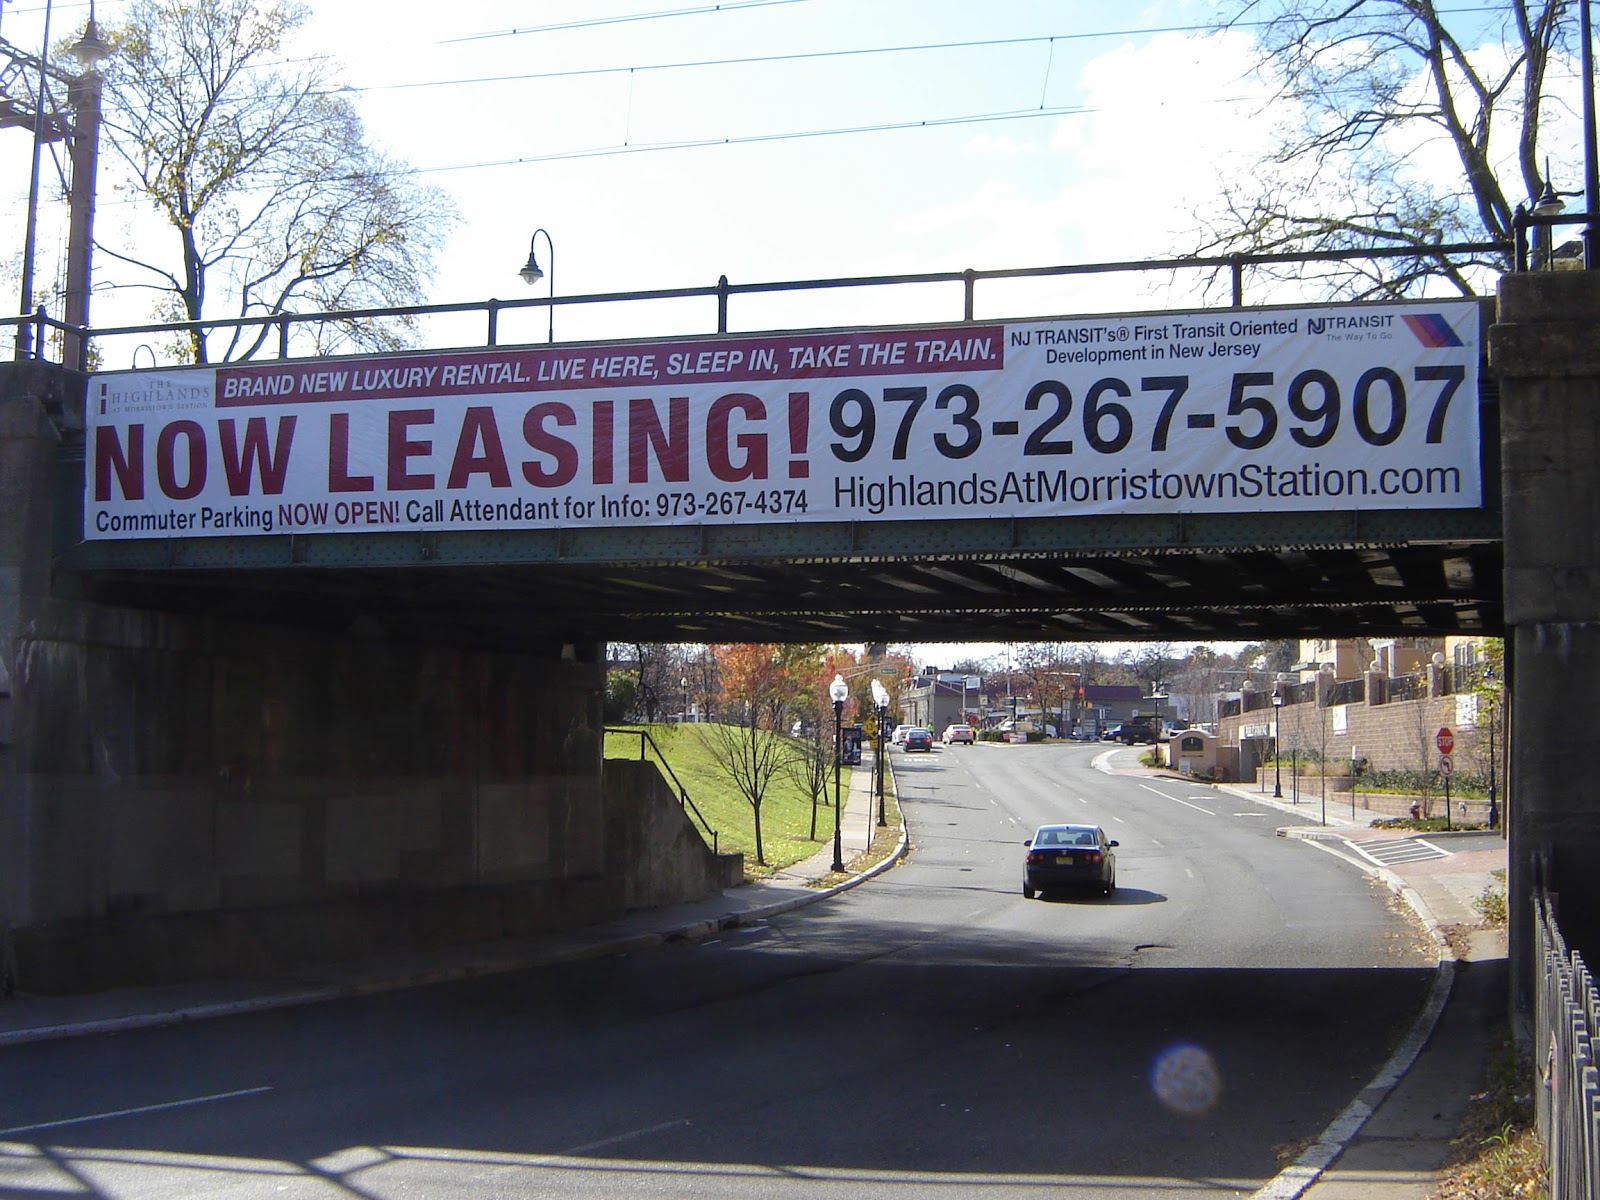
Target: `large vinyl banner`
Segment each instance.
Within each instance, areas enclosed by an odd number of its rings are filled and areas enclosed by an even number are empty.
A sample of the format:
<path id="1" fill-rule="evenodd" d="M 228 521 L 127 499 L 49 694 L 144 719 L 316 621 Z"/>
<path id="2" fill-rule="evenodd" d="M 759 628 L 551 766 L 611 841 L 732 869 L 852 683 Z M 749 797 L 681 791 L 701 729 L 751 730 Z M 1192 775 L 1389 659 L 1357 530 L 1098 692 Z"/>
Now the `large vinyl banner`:
<path id="1" fill-rule="evenodd" d="M 1477 507 L 1479 503 L 1479 311 L 1472 301 L 1282 309 L 1226 310 L 577 346 L 497 348 L 96 375 L 90 382 L 84 537 L 103 539 L 347 531 L 452 530 L 1199 512 Z"/>

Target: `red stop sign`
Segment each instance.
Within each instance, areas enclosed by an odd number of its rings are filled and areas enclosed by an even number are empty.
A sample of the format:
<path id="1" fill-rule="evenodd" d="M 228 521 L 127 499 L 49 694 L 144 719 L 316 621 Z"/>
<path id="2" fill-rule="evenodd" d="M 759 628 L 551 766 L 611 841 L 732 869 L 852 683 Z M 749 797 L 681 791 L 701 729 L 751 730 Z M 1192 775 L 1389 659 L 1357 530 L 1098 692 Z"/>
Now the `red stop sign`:
<path id="1" fill-rule="evenodd" d="M 1436 736 L 1436 745 L 1440 753 L 1446 755 L 1453 752 L 1455 741 L 1452 731 L 1447 727 L 1441 727 Z"/>

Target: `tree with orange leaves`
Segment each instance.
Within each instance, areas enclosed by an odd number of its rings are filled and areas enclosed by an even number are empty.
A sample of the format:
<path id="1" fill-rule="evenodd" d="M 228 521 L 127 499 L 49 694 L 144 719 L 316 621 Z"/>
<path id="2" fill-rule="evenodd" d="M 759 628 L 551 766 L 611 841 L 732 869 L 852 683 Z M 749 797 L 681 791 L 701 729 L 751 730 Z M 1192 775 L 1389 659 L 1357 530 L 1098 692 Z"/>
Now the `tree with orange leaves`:
<path id="1" fill-rule="evenodd" d="M 783 645 L 771 643 L 723 644 L 713 647 L 721 686 L 722 721 L 711 726 L 713 752 L 737 789 L 753 808 L 756 864 L 766 866 L 760 810 L 772 780 L 794 760 L 799 743 L 788 732 L 804 707 L 808 691 L 812 691 L 821 657 L 820 648 L 812 645 Z"/>

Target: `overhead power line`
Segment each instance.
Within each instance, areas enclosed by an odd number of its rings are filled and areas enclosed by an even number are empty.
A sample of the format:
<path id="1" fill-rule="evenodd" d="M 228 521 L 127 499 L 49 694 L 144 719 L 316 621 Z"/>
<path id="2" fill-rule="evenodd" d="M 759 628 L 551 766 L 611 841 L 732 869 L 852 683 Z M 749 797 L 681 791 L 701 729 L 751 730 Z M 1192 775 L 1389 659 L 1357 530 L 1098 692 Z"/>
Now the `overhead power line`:
<path id="1" fill-rule="evenodd" d="M 727 146 L 869 133 L 898 131 L 1083 114 L 1095 110 L 1087 105 L 1054 107 L 858 125 L 749 135 L 613 145 L 480 162 L 418 169 L 421 174 L 631 154 Z"/>
<path id="2" fill-rule="evenodd" d="M 694 15 L 808 2 L 808 0 L 731 0 L 726 3 L 707 4 L 689 8 L 602 17 L 526 28 L 515 28 L 440 40 L 442 45 L 532 34 L 637 22 Z"/>
<path id="3" fill-rule="evenodd" d="M 358 85 L 351 89 L 358 91 L 399 90 L 476 84 L 538 80 L 776 63 L 850 57 L 1041 44 L 1116 36 L 1203 31 L 1200 26 L 1173 26 L 1131 30 L 1041 35 L 826 50 L 597 67 L 374 85 Z"/>

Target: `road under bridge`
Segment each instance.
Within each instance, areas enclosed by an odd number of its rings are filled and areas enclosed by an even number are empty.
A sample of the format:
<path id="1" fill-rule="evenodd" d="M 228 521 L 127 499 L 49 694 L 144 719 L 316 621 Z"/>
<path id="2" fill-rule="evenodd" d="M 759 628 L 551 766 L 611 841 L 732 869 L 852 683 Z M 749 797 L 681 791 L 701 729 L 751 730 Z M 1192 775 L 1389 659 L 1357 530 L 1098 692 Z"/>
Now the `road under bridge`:
<path id="1" fill-rule="evenodd" d="M 1511 809 L 1525 825 L 1520 883 L 1595 835 L 1568 812 L 1558 766 L 1572 761 L 1528 715 L 1583 690 L 1595 596 L 1594 412 L 1591 336 L 1600 307 L 1589 276 L 1513 275 L 1499 309 L 1436 322 L 1438 304 L 1404 311 L 1410 358 L 1391 366 L 1362 341 L 1344 370 L 1334 358 L 1266 362 L 1271 325 L 1300 353 L 1313 320 L 1326 347 L 1326 314 L 1262 310 L 1243 333 L 1175 334 L 1156 316 L 677 340 L 655 348 L 679 377 L 650 375 L 650 346 L 485 349 L 457 354 L 449 368 L 498 376 L 510 399 L 484 398 L 484 382 L 428 391 L 433 353 L 386 360 L 368 397 L 329 360 L 209 368 L 205 412 L 178 404 L 194 368 L 90 378 L 31 362 L 8 371 L 3 432 L 5 724 L 0 766 L 10 971 L 75 984 L 118 976 L 105 957 L 118 939 L 173 972 L 228 969 L 293 953 L 346 952 L 376 938 L 489 935 L 518 919 L 549 924 L 595 912 L 606 867 L 598 708 L 604 641 L 1237 640 L 1315 635 L 1509 634 L 1519 715 Z M 1356 503 L 1325 482 L 1413 472 L 1455 473 L 1454 498 Z M 591 507 L 540 510 L 536 520 L 473 521 L 520 478 Z M 1233 497 L 1211 505 L 1161 494 L 1167 480 L 1231 479 Z M 1235 502 L 1261 455 L 1283 451 L 1276 489 Z M 1089 489 L 1058 466 L 1072 453 L 1100 462 Z M 1163 361 L 1089 354 L 1120 336 Z M 398 895 L 436 912 L 388 925 Z M 1195 341 L 1221 364 L 1173 363 Z M 703 443 L 677 424 L 705 403 Z M 774 393 L 751 371 L 786 363 Z"/>

